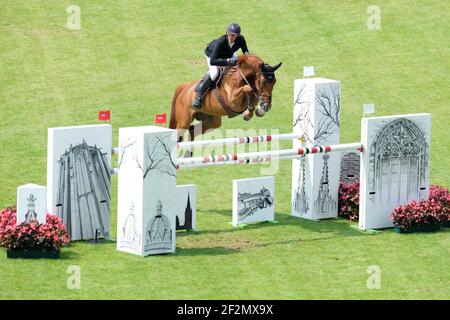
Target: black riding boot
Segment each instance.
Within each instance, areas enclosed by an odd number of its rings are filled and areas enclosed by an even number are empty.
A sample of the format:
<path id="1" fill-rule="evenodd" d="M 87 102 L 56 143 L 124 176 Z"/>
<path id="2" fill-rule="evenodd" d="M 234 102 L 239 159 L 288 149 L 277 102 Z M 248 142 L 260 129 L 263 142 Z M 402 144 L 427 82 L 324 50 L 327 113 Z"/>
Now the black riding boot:
<path id="1" fill-rule="evenodd" d="M 213 82 L 210 77 L 209 73 L 206 73 L 206 74 L 203 78 L 199 86 L 198 85 L 197 95 L 194 100 L 192 106 L 197 109 L 201 108 L 202 102 L 202 98 L 203 96 L 210 87 Z"/>

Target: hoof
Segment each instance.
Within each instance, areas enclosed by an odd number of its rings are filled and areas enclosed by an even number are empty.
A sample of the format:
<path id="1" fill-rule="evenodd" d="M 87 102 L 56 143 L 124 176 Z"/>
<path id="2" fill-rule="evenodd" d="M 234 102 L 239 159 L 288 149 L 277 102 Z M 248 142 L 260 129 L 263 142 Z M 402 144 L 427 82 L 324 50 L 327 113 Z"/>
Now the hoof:
<path id="1" fill-rule="evenodd" d="M 248 121 L 252 118 L 253 114 L 247 110 L 247 112 L 246 110 L 243 114 L 243 119 L 246 121 Z"/>
<path id="2" fill-rule="evenodd" d="M 266 112 L 261 108 L 257 108 L 255 111 L 256 116 L 258 117 L 262 117 L 264 116 Z"/>

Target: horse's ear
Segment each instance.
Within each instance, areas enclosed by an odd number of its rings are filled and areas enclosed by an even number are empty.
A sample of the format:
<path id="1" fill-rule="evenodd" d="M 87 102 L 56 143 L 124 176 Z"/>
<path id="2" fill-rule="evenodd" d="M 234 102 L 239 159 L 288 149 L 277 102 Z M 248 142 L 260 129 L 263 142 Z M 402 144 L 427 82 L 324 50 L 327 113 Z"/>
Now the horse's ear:
<path id="1" fill-rule="evenodd" d="M 276 65 L 272 67 L 271 67 L 273 72 L 275 72 L 282 64 L 282 62 L 281 62 Z"/>
<path id="2" fill-rule="evenodd" d="M 261 63 L 260 68 L 263 73 L 266 72 L 267 72 L 271 71 L 271 69 L 270 65 L 264 64 L 266 63 Z"/>

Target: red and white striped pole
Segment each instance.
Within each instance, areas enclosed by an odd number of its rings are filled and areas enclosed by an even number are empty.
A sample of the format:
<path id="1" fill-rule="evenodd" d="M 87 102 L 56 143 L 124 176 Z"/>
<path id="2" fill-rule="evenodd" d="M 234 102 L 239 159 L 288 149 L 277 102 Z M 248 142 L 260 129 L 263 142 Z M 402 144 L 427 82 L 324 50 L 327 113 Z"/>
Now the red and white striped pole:
<path id="1" fill-rule="evenodd" d="M 190 148 L 202 146 L 203 147 L 207 146 L 224 145 L 246 144 L 257 143 L 287 140 L 299 139 L 303 137 L 303 134 L 289 133 L 283 134 L 278 134 L 262 136 L 247 136 L 241 137 L 229 138 L 210 140 L 203 140 L 188 142 L 181 142 L 177 144 L 177 148 Z"/>
<path id="2" fill-rule="evenodd" d="M 335 145 L 321 146 L 303 147 L 296 149 L 286 149 L 280 150 L 245 153 L 240 153 L 228 154 L 213 156 L 212 155 L 201 157 L 183 158 L 177 159 L 177 168 L 190 167 L 198 167 L 222 164 L 244 164 L 257 163 L 278 160 L 286 160 L 298 158 L 304 155 L 310 154 L 334 152 L 349 151 L 362 151 L 362 145 L 359 141 L 358 143 L 341 144 Z"/>

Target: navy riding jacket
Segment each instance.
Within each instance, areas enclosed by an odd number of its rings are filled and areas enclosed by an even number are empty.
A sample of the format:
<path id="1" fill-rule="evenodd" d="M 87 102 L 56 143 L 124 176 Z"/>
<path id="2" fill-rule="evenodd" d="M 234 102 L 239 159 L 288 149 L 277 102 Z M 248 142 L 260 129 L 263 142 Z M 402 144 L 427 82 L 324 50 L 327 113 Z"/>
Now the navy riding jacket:
<path id="1" fill-rule="evenodd" d="M 241 35 L 237 37 L 231 49 L 228 43 L 227 35 L 226 34 L 214 40 L 208 44 L 204 51 L 205 55 L 210 58 L 210 64 L 217 66 L 227 66 L 228 64 L 227 59 L 232 57 L 237 50 L 242 49 L 243 54 L 249 52 L 246 42 L 245 38 Z"/>

